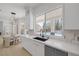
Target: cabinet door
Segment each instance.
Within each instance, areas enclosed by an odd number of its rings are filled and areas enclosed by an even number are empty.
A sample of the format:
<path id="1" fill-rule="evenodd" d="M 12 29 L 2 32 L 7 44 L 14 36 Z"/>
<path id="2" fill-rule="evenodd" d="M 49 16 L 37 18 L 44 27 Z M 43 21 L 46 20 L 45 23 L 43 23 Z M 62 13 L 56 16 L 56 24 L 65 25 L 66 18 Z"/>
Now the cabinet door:
<path id="1" fill-rule="evenodd" d="M 39 42 L 34 41 L 33 43 L 33 47 L 35 50 L 34 51 L 34 55 L 37 56 L 44 56 L 44 44 L 43 44 Z"/>
<path id="2" fill-rule="evenodd" d="M 64 29 L 73 29 L 71 30 L 79 29 L 79 4 L 75 3 L 77 4 L 73 3 L 71 4 L 65 4 L 63 8 L 65 8 L 63 10 L 64 14 L 63 12 L 64 25 Z"/>
<path id="3" fill-rule="evenodd" d="M 24 37 L 22 37 L 22 44 L 25 49 L 29 51 L 32 55 L 37 56 L 44 56 L 44 44 L 41 43 L 28 38 Z"/>
<path id="4" fill-rule="evenodd" d="M 32 54 L 34 50 L 33 46 L 32 48 L 33 43 L 31 39 L 30 41 L 30 39 L 25 37 L 21 37 L 22 41 L 22 45 L 26 50 Z"/>

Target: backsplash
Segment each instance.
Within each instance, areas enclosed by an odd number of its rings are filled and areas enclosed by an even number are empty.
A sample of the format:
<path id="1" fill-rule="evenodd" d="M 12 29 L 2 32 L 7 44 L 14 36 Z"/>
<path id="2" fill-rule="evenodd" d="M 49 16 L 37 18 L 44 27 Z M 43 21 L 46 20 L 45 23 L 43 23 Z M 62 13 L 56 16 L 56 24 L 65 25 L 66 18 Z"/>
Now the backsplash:
<path id="1" fill-rule="evenodd" d="M 79 38 L 79 30 L 65 30 L 64 33 L 65 39 L 70 40 L 78 40 L 79 41 L 77 38 Z"/>
<path id="2" fill-rule="evenodd" d="M 65 40 L 70 40 L 71 41 L 72 40 L 79 41 L 79 30 L 64 30 L 64 36 Z M 27 34 L 33 35 L 37 35 L 40 36 L 33 31 L 34 30 L 29 30 Z"/>

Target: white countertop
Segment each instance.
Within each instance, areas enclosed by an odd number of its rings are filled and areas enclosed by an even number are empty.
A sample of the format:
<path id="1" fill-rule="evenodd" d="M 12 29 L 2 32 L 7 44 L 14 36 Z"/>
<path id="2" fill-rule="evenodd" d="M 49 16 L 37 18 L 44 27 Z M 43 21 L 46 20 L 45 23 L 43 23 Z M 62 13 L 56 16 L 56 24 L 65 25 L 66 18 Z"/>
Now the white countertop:
<path id="1" fill-rule="evenodd" d="M 45 42 L 38 40 L 32 38 L 36 37 L 37 36 L 31 35 L 22 35 L 22 37 L 30 38 L 32 40 L 45 44 Z"/>
<path id="2" fill-rule="evenodd" d="M 48 39 L 48 40 L 44 42 L 38 40 L 32 39 L 37 36 L 27 35 L 25 35 L 25 37 L 29 38 L 36 41 L 44 44 L 58 49 L 68 52 L 73 53 L 79 55 L 79 42 L 74 42 L 68 41 L 64 39 Z"/>
<path id="3" fill-rule="evenodd" d="M 46 45 L 57 48 L 64 51 L 72 53 L 77 54 L 79 55 L 79 43 L 73 43 L 69 41 L 70 42 L 67 41 L 55 39 L 50 39 L 44 43 L 46 44 Z"/>

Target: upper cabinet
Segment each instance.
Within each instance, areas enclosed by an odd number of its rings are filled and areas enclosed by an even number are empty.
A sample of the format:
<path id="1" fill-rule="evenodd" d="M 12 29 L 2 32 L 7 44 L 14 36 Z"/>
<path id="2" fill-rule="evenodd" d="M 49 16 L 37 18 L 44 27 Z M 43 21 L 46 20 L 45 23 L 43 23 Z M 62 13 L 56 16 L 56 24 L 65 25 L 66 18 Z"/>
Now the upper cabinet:
<path id="1" fill-rule="evenodd" d="M 79 4 L 75 3 L 71 3 L 73 4 L 64 4 L 63 9 L 63 13 L 64 25 L 64 29 L 67 30 L 78 30 L 79 28 Z"/>

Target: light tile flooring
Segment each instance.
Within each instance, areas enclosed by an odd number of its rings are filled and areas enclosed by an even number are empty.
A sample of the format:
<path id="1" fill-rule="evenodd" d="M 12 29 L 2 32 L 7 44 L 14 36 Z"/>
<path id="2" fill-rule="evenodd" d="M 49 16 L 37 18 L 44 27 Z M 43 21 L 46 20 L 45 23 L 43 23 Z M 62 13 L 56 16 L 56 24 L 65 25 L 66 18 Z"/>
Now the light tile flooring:
<path id="1" fill-rule="evenodd" d="M 7 48 L 4 48 L 2 44 L 3 42 L 3 40 L 0 36 L 0 56 L 31 56 L 31 54 L 22 47 L 21 43 L 16 45 L 11 46 Z"/>

